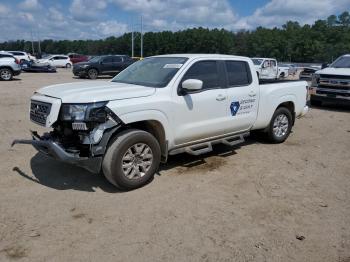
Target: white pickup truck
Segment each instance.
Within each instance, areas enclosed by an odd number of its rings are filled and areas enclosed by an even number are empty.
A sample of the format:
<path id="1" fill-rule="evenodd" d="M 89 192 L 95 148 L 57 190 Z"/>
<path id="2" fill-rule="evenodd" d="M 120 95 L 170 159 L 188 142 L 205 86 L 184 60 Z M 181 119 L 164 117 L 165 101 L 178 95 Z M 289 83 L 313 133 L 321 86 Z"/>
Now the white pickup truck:
<path id="1" fill-rule="evenodd" d="M 312 85 L 310 89 L 310 101 L 312 105 L 320 106 L 324 102 L 330 102 L 341 103 L 345 104 L 350 105 L 350 54 L 339 57 L 337 60 L 336 60 L 328 67 L 321 70 L 316 71 L 313 75 L 312 80 Z"/>
<path id="2" fill-rule="evenodd" d="M 59 160 L 81 166 L 95 173 L 102 171 L 107 179 L 116 186 L 125 189 L 133 189 L 142 186 L 152 178 L 161 162 L 166 162 L 169 155 L 185 152 L 196 155 L 212 151 L 212 144 L 221 143 L 232 146 L 244 141 L 244 137 L 252 130 L 259 130 L 266 133 L 272 143 L 281 143 L 287 138 L 296 118 L 304 115 L 309 110 L 306 105 L 307 83 L 303 81 L 277 83 L 260 86 L 252 60 L 245 57 L 222 55 L 179 54 L 149 57 L 137 62 L 121 72 L 109 82 L 97 81 L 53 85 L 38 90 L 31 98 L 30 119 L 35 123 L 53 129 L 42 136 L 33 131 L 31 140 L 15 140 L 13 144 L 31 144 L 39 151 Z"/>
<path id="3" fill-rule="evenodd" d="M 264 80 L 276 80 L 281 78 L 285 78 L 289 76 L 289 68 L 287 67 L 278 66 L 277 61 L 276 59 L 270 58 L 252 58 L 254 64 L 256 69 L 257 74 L 259 79 Z"/>

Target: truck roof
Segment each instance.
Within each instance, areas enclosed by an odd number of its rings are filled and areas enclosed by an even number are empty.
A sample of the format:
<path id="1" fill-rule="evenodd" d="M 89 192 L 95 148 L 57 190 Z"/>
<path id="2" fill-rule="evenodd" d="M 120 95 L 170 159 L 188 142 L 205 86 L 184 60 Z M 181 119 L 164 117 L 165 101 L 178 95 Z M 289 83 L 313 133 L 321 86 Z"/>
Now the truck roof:
<path id="1" fill-rule="evenodd" d="M 254 57 L 250 59 L 257 59 L 270 60 L 277 60 L 274 58 L 264 58 L 258 57 Z"/>
<path id="2" fill-rule="evenodd" d="M 228 58 L 245 59 L 250 59 L 247 57 L 230 55 L 216 54 L 170 54 L 168 55 L 163 55 L 151 56 L 154 57 L 184 57 L 192 59 L 195 58 Z"/>

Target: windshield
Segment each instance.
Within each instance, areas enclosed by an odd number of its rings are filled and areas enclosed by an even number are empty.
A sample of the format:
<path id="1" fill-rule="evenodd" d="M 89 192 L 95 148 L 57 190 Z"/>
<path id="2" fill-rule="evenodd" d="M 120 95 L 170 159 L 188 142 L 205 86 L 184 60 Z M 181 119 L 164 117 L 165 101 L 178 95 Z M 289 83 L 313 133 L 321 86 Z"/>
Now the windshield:
<path id="1" fill-rule="evenodd" d="M 255 66 L 256 65 L 261 65 L 263 61 L 263 59 L 252 59 Z"/>
<path id="2" fill-rule="evenodd" d="M 136 62 L 124 70 L 115 77 L 112 81 L 113 82 L 125 83 L 153 87 L 165 87 L 170 81 L 181 67 L 187 60 L 187 58 L 181 57 L 150 57 Z"/>
<path id="3" fill-rule="evenodd" d="M 350 68 L 350 56 L 343 56 L 339 58 L 336 61 L 330 65 L 330 67 L 337 68 Z"/>
<path id="4" fill-rule="evenodd" d="M 94 56 L 96 57 L 92 57 L 89 61 L 90 62 L 98 62 L 101 58 L 101 56 Z"/>

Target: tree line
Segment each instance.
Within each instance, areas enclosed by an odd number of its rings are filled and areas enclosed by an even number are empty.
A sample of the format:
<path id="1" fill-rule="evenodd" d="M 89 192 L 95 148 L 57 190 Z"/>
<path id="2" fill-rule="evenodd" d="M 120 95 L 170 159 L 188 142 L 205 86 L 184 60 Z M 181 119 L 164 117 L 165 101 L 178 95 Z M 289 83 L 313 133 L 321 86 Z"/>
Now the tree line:
<path id="1" fill-rule="evenodd" d="M 170 31 L 154 32 L 148 32 L 144 34 L 144 56 L 177 53 L 215 53 L 239 55 L 253 57 L 273 57 L 281 61 L 306 62 L 330 62 L 337 57 L 346 53 L 350 53 L 350 14 L 346 11 L 338 16 L 332 15 L 324 20 L 318 20 L 313 25 L 306 24 L 302 26 L 297 22 L 289 21 L 280 28 L 271 29 L 259 27 L 254 30 L 234 32 L 223 29 L 194 28 L 175 32 Z M 117 54 L 131 54 L 131 33 L 126 33 L 119 37 L 110 37 L 98 40 L 45 40 L 41 41 L 41 49 L 43 53 L 52 54 L 66 54 L 71 52 L 90 55 Z M 31 52 L 32 42 L 23 40 L 0 42 L 0 50 L 20 50 Z M 135 49 L 135 56 L 140 56 L 140 34 L 136 33 Z"/>

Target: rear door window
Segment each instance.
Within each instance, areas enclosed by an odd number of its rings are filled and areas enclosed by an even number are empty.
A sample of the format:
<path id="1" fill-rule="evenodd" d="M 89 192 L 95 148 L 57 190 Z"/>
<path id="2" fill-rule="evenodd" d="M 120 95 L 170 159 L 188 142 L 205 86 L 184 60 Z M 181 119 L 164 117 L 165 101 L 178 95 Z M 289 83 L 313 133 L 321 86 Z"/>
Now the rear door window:
<path id="1" fill-rule="evenodd" d="M 107 57 L 103 59 L 103 63 L 112 63 L 113 62 L 113 58 L 111 57 Z"/>
<path id="2" fill-rule="evenodd" d="M 116 63 L 122 62 L 123 61 L 122 57 L 118 56 L 114 56 L 116 57 L 113 57 L 112 61 Z"/>
<path id="3" fill-rule="evenodd" d="M 250 68 L 247 62 L 243 61 L 225 61 L 226 67 L 227 76 L 228 80 L 228 84 L 230 87 L 235 86 L 241 86 L 250 85 L 252 81 L 251 73 Z"/>

